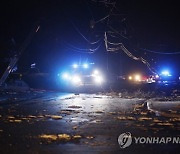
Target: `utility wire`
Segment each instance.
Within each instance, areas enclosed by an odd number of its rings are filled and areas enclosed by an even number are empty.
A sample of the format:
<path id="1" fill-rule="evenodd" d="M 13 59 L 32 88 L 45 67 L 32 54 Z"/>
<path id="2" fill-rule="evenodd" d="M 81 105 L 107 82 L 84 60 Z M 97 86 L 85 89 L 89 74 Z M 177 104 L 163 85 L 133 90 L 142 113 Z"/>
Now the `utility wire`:
<path id="1" fill-rule="evenodd" d="M 105 40 L 105 46 L 107 51 L 112 52 L 117 51 L 121 49 L 127 56 L 137 61 L 140 61 L 147 66 L 150 71 L 154 74 L 157 74 L 155 70 L 154 72 L 154 68 L 151 67 L 148 61 L 141 57 L 137 57 L 132 54 L 124 45 L 123 43 L 119 43 L 119 46 L 117 47 L 113 47 L 111 48 L 107 45 L 110 44 L 110 45 L 115 44 L 110 42 L 109 42 L 107 38 L 107 34 L 105 31 L 105 37 L 104 42 Z M 116 45 L 118 45 L 117 42 Z"/>
<path id="2" fill-rule="evenodd" d="M 143 48 L 139 48 L 142 50 L 152 53 L 158 54 L 171 55 L 180 54 L 180 52 L 168 52 L 170 53 L 166 52 L 159 52 L 147 49 Z"/>
<path id="3" fill-rule="evenodd" d="M 118 31 L 112 27 L 113 26 L 108 25 L 109 28 L 117 34 L 125 39 L 130 39 L 120 33 L 118 32 L 120 31 Z"/>
<path id="4" fill-rule="evenodd" d="M 73 22 L 71 22 L 76 31 L 84 38 L 84 40 L 90 44 L 92 44 L 92 45 L 97 43 L 102 39 L 100 38 L 99 40 L 92 42 L 87 39 L 80 31 L 77 27 Z"/>
<path id="5" fill-rule="evenodd" d="M 102 44 L 102 40 L 99 45 L 95 48 L 91 49 L 93 48 L 79 48 L 73 45 L 66 42 L 65 43 L 67 44 L 68 48 L 72 50 L 80 53 L 91 54 L 95 53 L 100 47 Z"/>

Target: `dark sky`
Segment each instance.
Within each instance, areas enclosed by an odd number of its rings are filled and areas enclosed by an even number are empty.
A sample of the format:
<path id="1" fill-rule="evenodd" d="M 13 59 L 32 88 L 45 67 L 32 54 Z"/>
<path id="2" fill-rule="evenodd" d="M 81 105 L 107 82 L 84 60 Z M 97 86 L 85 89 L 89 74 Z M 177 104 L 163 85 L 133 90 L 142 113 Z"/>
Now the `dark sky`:
<path id="1" fill-rule="evenodd" d="M 110 40 L 115 42 L 119 41 L 125 44 L 128 49 L 136 56 L 141 56 L 148 60 L 153 67 L 158 70 L 165 67 L 172 67 L 174 71 L 178 72 L 180 55 L 176 54 L 158 54 L 150 52 L 171 53 L 180 52 L 180 28 L 180 21 L 179 23 L 180 12 L 178 7 L 178 3 L 171 1 L 137 1 L 133 0 L 129 1 L 125 0 L 104 0 L 105 4 L 100 0 L 32 0 L 30 1 L 7 0 L 1 1 L 0 8 L 0 18 L 1 22 L 0 31 L 0 47 L 1 63 L 3 63 L 5 57 L 9 57 L 14 54 L 14 50 L 16 53 L 33 27 L 38 21 L 40 24 L 40 30 L 35 35 L 18 62 L 18 66 L 21 71 L 25 71 L 29 67 L 31 63 L 36 62 L 41 71 L 45 72 L 55 72 L 63 67 L 79 60 L 86 61 L 95 62 L 103 66 L 107 67 L 107 55 L 109 62 L 109 68 L 112 72 L 125 74 L 126 73 L 136 70 L 148 72 L 145 66 L 140 62 L 135 62 L 120 51 L 119 53 L 107 53 L 103 42 L 104 32 L 112 30 L 108 26 L 110 25 L 120 33 L 122 33 L 126 38 L 119 36 L 119 38 Z M 109 14 L 109 18 L 95 24 L 89 24 L 103 18 Z M 105 2 L 116 2 L 115 6 L 112 10 L 112 5 Z M 91 52 L 86 49 L 92 49 L 94 52 L 90 54 L 86 54 L 83 52 Z M 91 43 L 98 40 L 99 40 L 96 44 Z"/>

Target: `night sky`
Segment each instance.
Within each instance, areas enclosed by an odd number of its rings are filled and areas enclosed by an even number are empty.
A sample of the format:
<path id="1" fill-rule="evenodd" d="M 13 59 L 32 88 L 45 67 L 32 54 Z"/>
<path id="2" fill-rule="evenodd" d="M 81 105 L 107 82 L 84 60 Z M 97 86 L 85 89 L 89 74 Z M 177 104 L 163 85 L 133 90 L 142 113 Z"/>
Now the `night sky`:
<path id="1" fill-rule="evenodd" d="M 180 65 L 179 58 L 180 58 L 180 54 L 174 54 L 180 52 L 180 28 L 180 12 L 178 3 L 171 1 L 137 1 L 133 0 L 129 1 L 125 0 L 55 0 L 42 0 L 20 1 L 6 0 L 1 2 L 0 7 L 0 18 L 1 22 L 0 31 L 0 49 L 1 71 L 8 62 L 8 58 L 16 53 L 29 33 L 36 24 L 39 23 L 40 27 L 39 31 L 35 35 L 18 62 L 18 67 L 20 72 L 24 72 L 29 68 L 31 63 L 36 63 L 41 72 L 55 73 L 62 68 L 73 63 L 81 60 L 84 61 L 94 62 L 98 65 L 109 69 L 110 72 L 123 75 L 136 70 L 140 72 L 150 73 L 146 67 L 146 66 L 139 62 L 133 60 L 127 56 L 122 51 L 111 53 L 107 53 L 104 43 L 104 35 L 105 31 L 112 31 L 111 26 L 122 35 L 117 38 L 111 38 L 111 42 L 121 42 L 127 47 L 130 52 L 136 56 L 145 58 L 156 70 L 160 70 L 166 67 L 172 69 L 172 72 L 176 74 L 180 73 L 179 69 Z M 109 17 L 101 21 L 105 16 L 109 15 Z M 111 4 L 115 2 L 115 6 Z"/>

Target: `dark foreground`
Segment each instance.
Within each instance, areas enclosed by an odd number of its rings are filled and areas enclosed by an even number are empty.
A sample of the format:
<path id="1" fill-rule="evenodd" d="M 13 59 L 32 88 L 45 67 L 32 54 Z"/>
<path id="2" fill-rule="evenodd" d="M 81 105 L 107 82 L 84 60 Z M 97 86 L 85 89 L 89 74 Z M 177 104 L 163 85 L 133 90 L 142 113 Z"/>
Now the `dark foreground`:
<path id="1" fill-rule="evenodd" d="M 127 153 L 179 153 L 180 148 L 179 144 L 137 144 L 133 143 L 128 147 L 124 149 L 120 149 L 117 139 L 120 134 L 126 132 L 131 132 L 132 136 L 142 136 L 167 137 L 180 136 L 180 101 L 172 102 L 162 102 L 150 100 L 134 98 L 124 99 L 119 96 L 107 95 L 85 94 L 76 95 L 67 93 L 50 92 L 42 91 L 36 91 L 32 92 L 17 93 L 13 92 L 1 92 L 0 99 L 0 154 L 7 153 L 51 153 L 49 154 L 58 153 Z"/>

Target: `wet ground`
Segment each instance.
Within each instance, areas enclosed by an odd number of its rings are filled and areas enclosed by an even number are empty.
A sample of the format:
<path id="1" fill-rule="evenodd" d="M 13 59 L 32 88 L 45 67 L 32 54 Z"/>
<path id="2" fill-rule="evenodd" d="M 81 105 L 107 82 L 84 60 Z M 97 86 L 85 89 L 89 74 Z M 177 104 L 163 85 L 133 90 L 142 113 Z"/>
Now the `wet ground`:
<path id="1" fill-rule="evenodd" d="M 121 133 L 128 132 L 137 137 L 142 136 L 148 137 L 146 136 L 162 137 L 166 136 L 175 137 L 180 136 L 180 101 L 166 101 L 166 102 L 159 100 L 134 98 L 124 99 L 117 95 L 87 94 L 79 94 L 39 91 L 15 93 L 17 92 L 1 92 L 0 97 L 0 153 L 51 153 L 128 153 L 178 153 L 180 149 L 179 144 L 137 144 L 133 143 L 128 148 L 122 149 L 119 146 L 118 141 L 118 137 Z"/>

